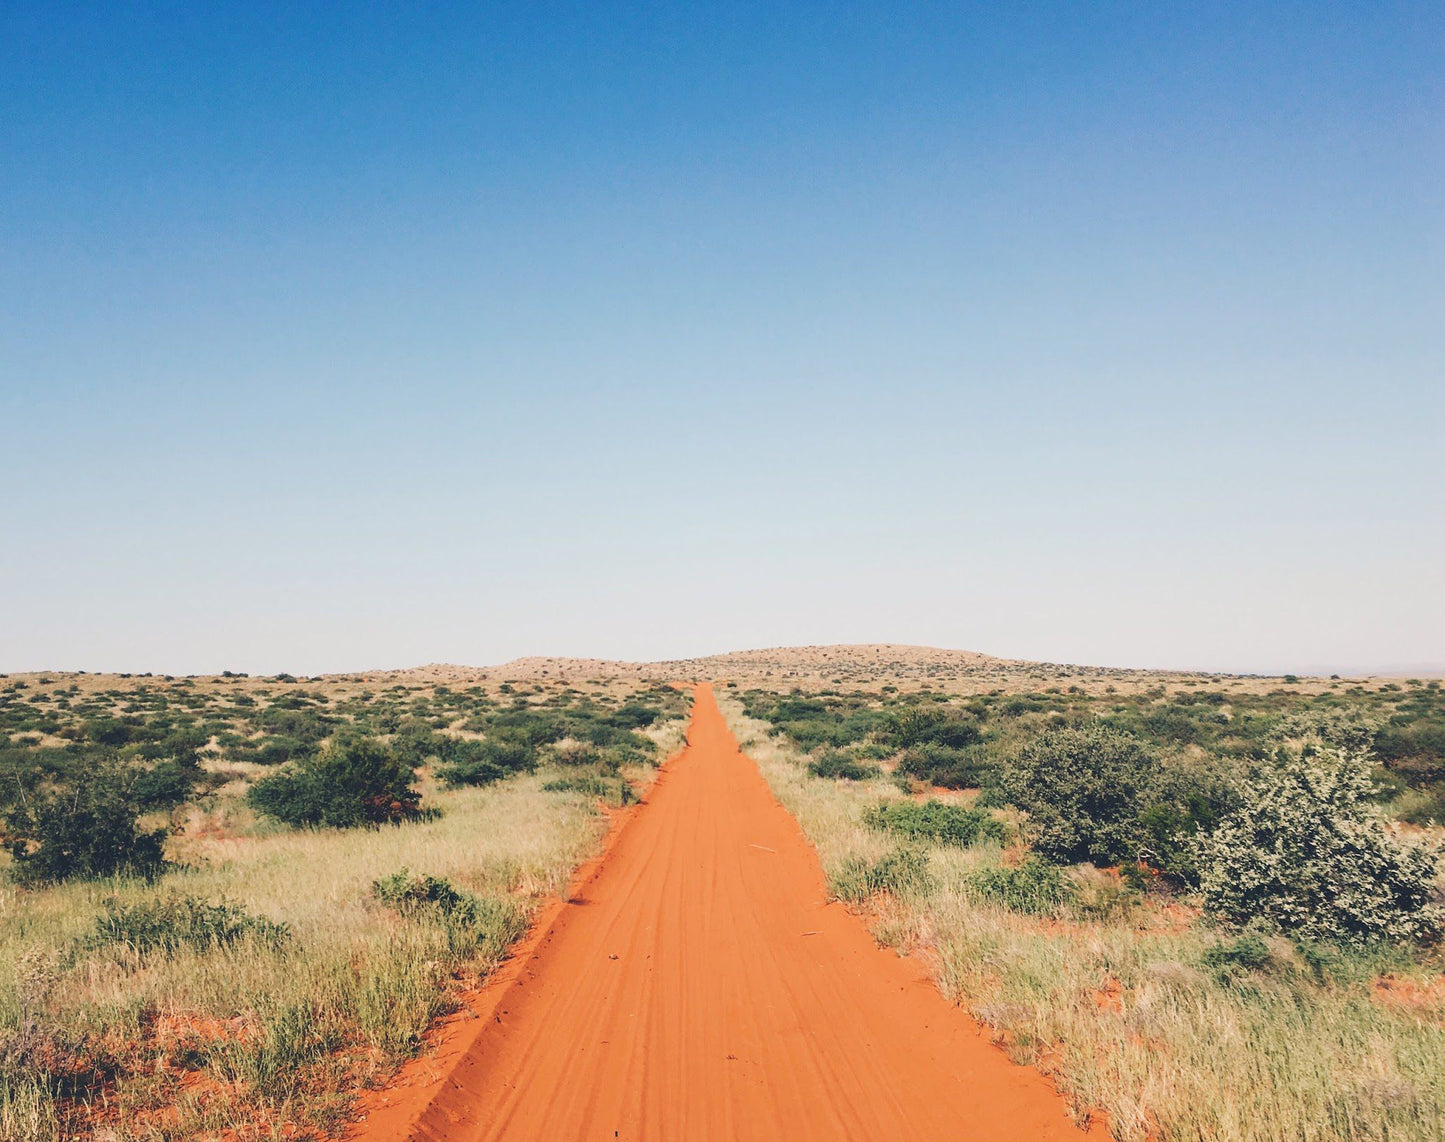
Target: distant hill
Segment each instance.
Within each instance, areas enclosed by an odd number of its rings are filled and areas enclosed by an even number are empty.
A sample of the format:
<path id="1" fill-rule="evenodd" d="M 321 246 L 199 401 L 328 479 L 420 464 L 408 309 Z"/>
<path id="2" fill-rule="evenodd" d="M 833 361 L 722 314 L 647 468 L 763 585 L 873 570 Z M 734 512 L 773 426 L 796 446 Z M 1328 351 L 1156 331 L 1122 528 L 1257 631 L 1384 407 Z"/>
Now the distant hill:
<path id="1" fill-rule="evenodd" d="M 1321 675 L 1242 675 L 1205 672 L 1111 668 L 1005 659 L 978 652 L 899 644 L 843 644 L 752 649 L 686 659 L 639 662 L 556 656 L 528 656 L 490 667 L 439 663 L 404 669 L 371 669 L 297 680 L 288 675 L 220 678 L 215 680 L 245 689 L 265 686 L 274 681 L 374 685 L 382 683 L 455 687 L 512 682 L 567 685 L 654 682 L 710 681 L 773 689 L 814 691 L 835 688 L 875 688 L 886 685 L 957 693 L 1026 692 L 1075 688 L 1091 693 L 1229 686 L 1232 692 L 1264 692 L 1285 686 L 1317 693 L 1366 680 L 1375 688 L 1389 681 L 1385 676 L 1354 675 L 1339 682 Z M 43 683 L 50 676 L 61 677 L 85 691 L 145 686 L 153 676 L 55 672 L 0 676 Z"/>
<path id="2" fill-rule="evenodd" d="M 859 644 L 851 645 L 798 646 L 745 650 L 687 659 L 640 663 L 535 656 L 517 659 L 493 669 L 494 675 L 521 678 L 570 676 L 583 677 L 613 676 L 668 679 L 689 678 L 765 677 L 852 678 L 860 676 L 898 675 L 911 676 L 937 672 L 948 674 L 974 672 L 991 664 L 1002 665 L 1002 660 L 976 652 L 894 644 Z"/>
<path id="3" fill-rule="evenodd" d="M 1225 675 L 1203 672 L 1126 669 L 1012 660 L 972 651 L 900 644 L 843 644 L 752 649 L 686 659 L 639 662 L 557 656 L 527 656 L 488 668 L 440 664 L 367 675 L 417 683 L 458 685 L 484 681 L 583 683 L 617 681 L 717 681 L 777 688 L 824 689 L 836 686 L 873 686 L 890 683 L 958 692 L 1017 691 L 1073 686 L 1097 692 L 1112 686 L 1124 693 L 1159 686 L 1195 686 L 1230 678 L 1248 690 L 1266 690 L 1286 682 L 1283 676 Z M 1297 684 L 1314 691 L 1329 684 L 1324 678 L 1301 679 Z"/>

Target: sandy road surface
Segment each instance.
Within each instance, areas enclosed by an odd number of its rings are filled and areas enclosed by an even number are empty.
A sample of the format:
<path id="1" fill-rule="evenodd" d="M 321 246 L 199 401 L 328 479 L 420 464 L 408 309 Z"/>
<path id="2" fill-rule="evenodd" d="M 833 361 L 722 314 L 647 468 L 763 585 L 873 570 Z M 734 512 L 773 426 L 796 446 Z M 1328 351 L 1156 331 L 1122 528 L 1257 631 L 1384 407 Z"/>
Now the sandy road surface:
<path id="1" fill-rule="evenodd" d="M 1039 1140 L 1083 1137 L 1067 1118 L 1061 1099 L 1035 1071 L 1013 1065 L 939 995 L 918 966 L 876 947 L 859 920 L 837 904 L 828 904 L 817 856 L 730 735 L 709 688 L 698 688 L 688 749 L 670 763 L 579 899 L 561 910 L 434 1101 L 407 1132 L 412 1138 L 451 1142 L 611 1139 L 692 1140 Z"/>

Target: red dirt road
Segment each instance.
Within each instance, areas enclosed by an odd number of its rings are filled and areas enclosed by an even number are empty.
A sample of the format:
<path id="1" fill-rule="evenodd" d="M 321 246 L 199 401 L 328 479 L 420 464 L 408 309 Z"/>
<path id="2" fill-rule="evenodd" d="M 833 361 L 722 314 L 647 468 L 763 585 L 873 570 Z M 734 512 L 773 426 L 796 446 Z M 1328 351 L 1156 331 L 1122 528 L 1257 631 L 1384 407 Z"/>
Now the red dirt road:
<path id="1" fill-rule="evenodd" d="M 877 948 L 859 920 L 827 897 L 816 855 L 729 733 L 708 686 L 698 688 L 688 748 L 665 767 L 643 806 L 629 822 L 580 896 L 562 910 L 500 997 L 490 1024 L 476 1036 L 429 1107 L 400 1136 L 433 1142 L 627 1140 L 1045 1140 L 1084 1137 L 1067 1117 L 1061 1098 L 1036 1071 L 1011 1064 L 961 1011 L 943 1000 L 919 965 Z"/>

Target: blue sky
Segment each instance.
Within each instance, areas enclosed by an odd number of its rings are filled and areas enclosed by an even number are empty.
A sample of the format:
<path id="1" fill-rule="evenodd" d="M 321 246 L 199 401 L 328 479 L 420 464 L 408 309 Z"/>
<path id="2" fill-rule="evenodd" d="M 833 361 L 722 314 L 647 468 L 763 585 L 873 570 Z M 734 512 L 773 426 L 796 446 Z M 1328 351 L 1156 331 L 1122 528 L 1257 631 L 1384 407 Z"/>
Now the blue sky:
<path id="1" fill-rule="evenodd" d="M 1057 661 L 1251 670 L 1445 667 L 1445 11 L 1438 4 L 592 5 L 0 5 L 0 531 L 0 668 L 317 671 L 555 653 L 651 658 L 800 642 L 909 641 Z"/>

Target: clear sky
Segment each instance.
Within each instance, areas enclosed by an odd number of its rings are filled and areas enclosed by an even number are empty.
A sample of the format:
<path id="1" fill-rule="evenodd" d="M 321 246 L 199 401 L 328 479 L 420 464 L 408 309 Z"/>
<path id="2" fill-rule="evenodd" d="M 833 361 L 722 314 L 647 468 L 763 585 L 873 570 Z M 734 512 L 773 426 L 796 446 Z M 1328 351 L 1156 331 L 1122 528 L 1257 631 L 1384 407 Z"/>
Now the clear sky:
<path id="1" fill-rule="evenodd" d="M 899 640 L 1056 661 L 1251 670 L 1445 665 L 1445 5 L 1423 3 L 619 4 L 580 4 L 0 4 L 0 669 L 323 671 L 450 661 L 483 664 L 526 653 L 655 658 L 791 643 Z"/>

